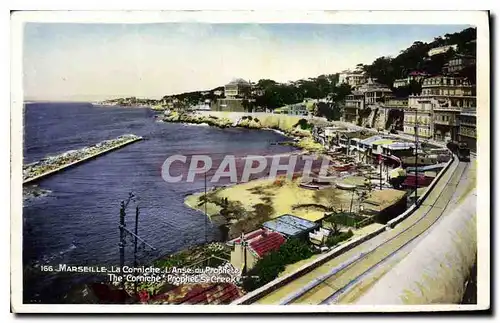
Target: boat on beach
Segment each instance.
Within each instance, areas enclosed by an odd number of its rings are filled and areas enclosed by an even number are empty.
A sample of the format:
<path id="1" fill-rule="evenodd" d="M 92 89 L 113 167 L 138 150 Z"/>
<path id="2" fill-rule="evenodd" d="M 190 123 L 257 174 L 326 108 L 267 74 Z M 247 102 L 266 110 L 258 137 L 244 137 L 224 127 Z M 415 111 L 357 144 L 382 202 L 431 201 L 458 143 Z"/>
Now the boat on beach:
<path id="1" fill-rule="evenodd" d="M 315 182 L 320 183 L 332 183 L 336 180 L 338 180 L 338 177 L 336 176 L 316 176 L 318 177 L 314 179 Z"/>
<path id="2" fill-rule="evenodd" d="M 300 183 L 299 186 L 303 188 L 308 189 L 319 190 L 320 188 L 320 186 L 318 185 L 316 185 L 308 183 Z"/>
<path id="3" fill-rule="evenodd" d="M 338 172 L 342 172 L 347 171 L 353 168 L 354 166 L 354 164 L 353 163 L 350 163 L 346 164 L 338 164 L 331 166 Z"/>
<path id="4" fill-rule="evenodd" d="M 349 184 L 338 182 L 336 184 L 337 189 L 338 188 L 344 190 L 354 190 L 356 187 L 356 185 Z"/>

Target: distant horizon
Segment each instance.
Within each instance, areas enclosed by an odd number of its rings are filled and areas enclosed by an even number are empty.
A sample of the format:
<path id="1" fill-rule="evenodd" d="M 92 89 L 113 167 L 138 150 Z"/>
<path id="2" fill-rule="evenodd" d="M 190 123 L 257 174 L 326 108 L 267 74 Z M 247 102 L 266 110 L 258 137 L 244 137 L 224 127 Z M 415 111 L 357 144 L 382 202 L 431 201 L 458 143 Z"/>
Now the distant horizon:
<path id="1" fill-rule="evenodd" d="M 187 92 L 209 90 L 223 85 L 236 77 L 256 82 L 260 79 L 272 79 L 278 82 L 287 82 L 327 74 L 335 74 L 347 69 L 354 69 L 357 63 L 370 64 L 380 56 L 397 56 L 399 52 L 417 41 L 429 42 L 443 34 L 458 32 L 471 26 L 467 25 L 378 25 L 296 24 L 290 23 L 272 24 L 159 23 L 140 24 L 26 23 L 24 31 L 23 72 L 24 101 L 79 102 L 92 102 L 123 97 L 159 99 L 164 96 Z"/>

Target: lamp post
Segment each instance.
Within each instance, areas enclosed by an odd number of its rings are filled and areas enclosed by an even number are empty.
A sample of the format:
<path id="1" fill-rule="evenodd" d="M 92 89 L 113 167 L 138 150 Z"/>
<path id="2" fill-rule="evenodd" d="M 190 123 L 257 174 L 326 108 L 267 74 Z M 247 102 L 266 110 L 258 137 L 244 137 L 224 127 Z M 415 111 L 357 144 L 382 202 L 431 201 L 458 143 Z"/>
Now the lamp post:
<path id="1" fill-rule="evenodd" d="M 380 180 L 379 182 L 380 190 L 382 190 L 382 179 L 383 173 L 382 175 L 383 162 L 382 164 L 383 158 L 381 154 L 380 154 L 378 158 L 379 167 L 380 171 Z"/>

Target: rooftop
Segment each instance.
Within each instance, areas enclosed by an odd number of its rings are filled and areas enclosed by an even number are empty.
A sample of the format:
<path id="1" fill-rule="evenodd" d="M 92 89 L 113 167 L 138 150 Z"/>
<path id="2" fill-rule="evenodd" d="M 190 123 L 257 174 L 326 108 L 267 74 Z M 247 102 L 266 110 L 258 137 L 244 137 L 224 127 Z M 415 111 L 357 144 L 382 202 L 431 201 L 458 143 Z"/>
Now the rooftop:
<path id="1" fill-rule="evenodd" d="M 280 246 L 287 240 L 280 233 L 276 232 L 266 232 L 258 238 L 254 238 L 249 244 L 250 249 L 254 251 L 259 257 L 262 257 L 269 252 L 274 251 L 280 248 Z"/>
<path id="2" fill-rule="evenodd" d="M 272 220 L 268 221 L 263 224 L 263 227 L 267 228 L 273 231 L 279 232 L 287 236 L 296 236 L 304 232 L 312 230 L 319 226 L 317 223 L 300 218 L 290 214 L 284 214 Z"/>
<path id="3" fill-rule="evenodd" d="M 351 74 L 360 75 L 364 74 L 364 71 L 360 70 L 344 70 L 339 74 Z"/>
<path id="4" fill-rule="evenodd" d="M 355 90 L 349 95 L 358 96 L 363 95 L 363 92 Z"/>
<path id="5" fill-rule="evenodd" d="M 394 189 L 385 189 L 383 190 L 376 190 L 372 191 L 370 195 L 365 202 L 368 204 L 366 208 L 369 208 L 377 211 L 381 211 L 388 207 L 392 205 L 397 201 L 404 197 L 407 192 Z"/>
<path id="6" fill-rule="evenodd" d="M 382 92 L 392 92 L 388 87 L 382 84 L 376 82 L 372 79 L 369 79 L 368 82 L 362 85 L 357 89 L 358 91 L 363 93 L 368 92 L 373 92 L 377 91 Z"/>
<path id="7" fill-rule="evenodd" d="M 381 147 L 386 148 L 393 150 L 399 150 L 412 149 L 416 146 L 415 145 L 414 143 L 404 142 L 393 142 L 395 143 L 385 144 Z"/>
<path id="8" fill-rule="evenodd" d="M 248 243 L 250 250 L 254 252 L 257 256 L 261 257 L 271 251 L 276 250 L 284 243 L 286 239 L 279 233 L 271 231 L 265 228 L 261 228 L 254 231 L 247 233 L 243 236 L 244 240 Z M 232 245 L 237 244 L 241 244 L 241 237 L 228 241 L 228 244 Z"/>
<path id="9" fill-rule="evenodd" d="M 372 136 L 370 137 L 360 141 L 360 143 L 365 144 L 371 144 L 376 141 L 383 139 L 383 137 L 381 136 Z"/>
<path id="10" fill-rule="evenodd" d="M 162 294 L 154 296 L 151 303 L 179 304 L 202 305 L 207 305 L 228 304 L 240 297 L 243 296 L 243 292 L 235 285 L 231 283 L 226 283 L 214 284 L 207 283 L 203 284 L 187 284 L 179 286 L 174 289 Z"/>
<path id="11" fill-rule="evenodd" d="M 251 84 L 247 81 L 241 78 L 237 78 L 232 80 L 226 85 L 249 85 Z"/>
<path id="12" fill-rule="evenodd" d="M 371 143 L 374 145 L 385 145 L 392 144 L 394 141 L 390 139 L 388 139 L 382 138 L 384 139 L 377 140 Z"/>

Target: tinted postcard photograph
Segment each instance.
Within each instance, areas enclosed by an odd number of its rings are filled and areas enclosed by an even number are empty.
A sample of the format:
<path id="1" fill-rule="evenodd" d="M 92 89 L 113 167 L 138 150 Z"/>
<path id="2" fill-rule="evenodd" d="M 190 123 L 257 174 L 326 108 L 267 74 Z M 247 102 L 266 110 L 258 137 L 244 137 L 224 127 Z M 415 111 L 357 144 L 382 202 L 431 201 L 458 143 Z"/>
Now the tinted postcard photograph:
<path id="1" fill-rule="evenodd" d="M 12 13 L 11 138 L 11 307 L 13 312 L 343 312 L 488 310 L 490 306 L 489 109 L 489 14 L 479 11 L 310 12 L 301 14 L 282 12 L 25 12 Z"/>

